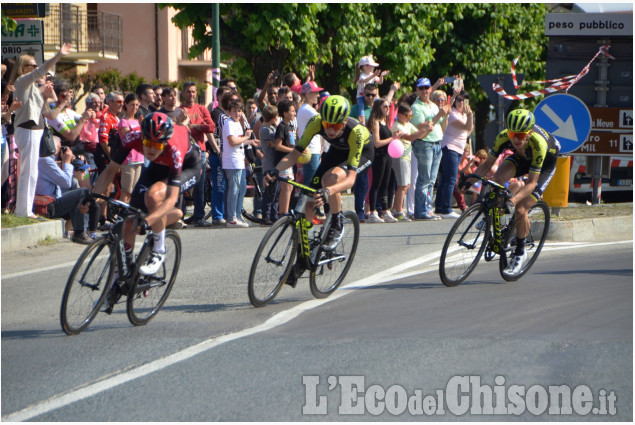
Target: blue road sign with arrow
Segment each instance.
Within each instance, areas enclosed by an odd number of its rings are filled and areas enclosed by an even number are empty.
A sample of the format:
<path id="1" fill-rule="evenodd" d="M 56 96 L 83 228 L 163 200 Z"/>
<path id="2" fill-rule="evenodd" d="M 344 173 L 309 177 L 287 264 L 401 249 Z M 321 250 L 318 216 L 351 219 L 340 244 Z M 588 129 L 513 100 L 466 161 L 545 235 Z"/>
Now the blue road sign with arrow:
<path id="1" fill-rule="evenodd" d="M 561 145 L 561 153 L 566 153 L 574 151 L 582 145 L 586 140 L 589 134 L 591 127 L 591 115 L 587 106 L 578 98 L 572 95 L 566 94 L 556 94 L 547 97 L 537 105 L 534 111 L 536 124 L 552 134 L 557 138 Z"/>

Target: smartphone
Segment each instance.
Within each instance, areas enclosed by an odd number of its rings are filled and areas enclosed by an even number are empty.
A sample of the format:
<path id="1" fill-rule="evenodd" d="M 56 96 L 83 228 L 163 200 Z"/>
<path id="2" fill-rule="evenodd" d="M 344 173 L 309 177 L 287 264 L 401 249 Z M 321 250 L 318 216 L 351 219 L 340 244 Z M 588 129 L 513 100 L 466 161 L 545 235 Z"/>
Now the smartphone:
<path id="1" fill-rule="evenodd" d="M 467 99 L 464 99 L 464 106 L 469 106 L 469 99 L 465 98 Z"/>
<path id="2" fill-rule="evenodd" d="M 456 79 L 456 77 L 446 77 L 445 76 L 444 81 L 446 84 L 453 83 Z"/>
<path id="3" fill-rule="evenodd" d="M 274 70 L 273 77 L 277 79 L 278 78 L 280 74 L 279 71 L 276 70 L 275 72 Z"/>

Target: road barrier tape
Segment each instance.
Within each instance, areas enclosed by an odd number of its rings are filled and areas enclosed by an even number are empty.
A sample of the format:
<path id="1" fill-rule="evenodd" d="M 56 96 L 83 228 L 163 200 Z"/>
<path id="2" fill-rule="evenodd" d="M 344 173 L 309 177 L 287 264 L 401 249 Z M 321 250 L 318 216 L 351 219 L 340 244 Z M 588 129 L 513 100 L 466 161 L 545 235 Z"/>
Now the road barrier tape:
<path id="1" fill-rule="evenodd" d="M 564 90 L 566 93 L 576 83 L 589 72 L 591 63 L 601 54 L 605 55 L 610 59 L 616 59 L 607 52 L 611 45 L 605 45 L 600 47 L 596 54 L 582 70 L 578 75 L 571 75 L 557 79 L 527 82 L 522 84 L 542 84 L 553 83 L 552 85 L 541 90 L 531 91 L 523 94 L 513 95 L 508 95 L 505 91 L 499 84 L 493 83 L 492 87 L 495 92 L 504 98 L 514 100 L 522 100 Z M 512 78 L 515 90 L 521 87 L 517 82 L 515 67 L 520 57 L 518 57 L 512 62 L 511 69 Z"/>

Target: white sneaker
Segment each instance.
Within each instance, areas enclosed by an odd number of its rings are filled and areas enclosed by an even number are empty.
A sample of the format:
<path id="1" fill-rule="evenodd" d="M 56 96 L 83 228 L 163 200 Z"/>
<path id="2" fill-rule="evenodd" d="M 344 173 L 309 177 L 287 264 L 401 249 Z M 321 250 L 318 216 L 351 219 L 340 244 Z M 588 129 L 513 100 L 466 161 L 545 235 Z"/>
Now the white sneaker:
<path id="1" fill-rule="evenodd" d="M 372 212 L 366 220 L 369 223 L 384 223 L 385 221 L 381 218 L 379 216 L 377 212 L 375 211 L 373 212 Z"/>
<path id="2" fill-rule="evenodd" d="M 147 259 L 145 264 L 141 266 L 139 270 L 141 274 L 146 275 L 153 275 L 157 273 L 165 260 L 165 253 L 160 253 L 152 251 Z"/>
<path id="3" fill-rule="evenodd" d="M 522 270 L 523 265 L 527 258 L 527 254 L 525 251 L 521 256 L 513 255 L 511 257 L 510 262 L 507 267 L 504 271 L 506 274 L 513 275 L 517 274 Z"/>
<path id="4" fill-rule="evenodd" d="M 392 214 L 390 211 L 390 210 L 386 211 L 385 211 L 382 217 L 383 221 L 387 223 L 393 223 L 398 221 Z"/>
<path id="5" fill-rule="evenodd" d="M 443 219 L 455 219 L 460 217 L 460 215 L 455 212 L 450 212 L 452 213 L 444 214 L 439 214 L 437 215 Z"/>
<path id="6" fill-rule="evenodd" d="M 404 222 L 411 222 L 412 220 L 402 212 L 392 212 L 391 214 L 397 221 Z"/>
<path id="7" fill-rule="evenodd" d="M 241 221 L 237 219 L 234 219 L 226 222 L 226 227 L 231 228 L 248 228 L 249 226 L 248 224 Z"/>

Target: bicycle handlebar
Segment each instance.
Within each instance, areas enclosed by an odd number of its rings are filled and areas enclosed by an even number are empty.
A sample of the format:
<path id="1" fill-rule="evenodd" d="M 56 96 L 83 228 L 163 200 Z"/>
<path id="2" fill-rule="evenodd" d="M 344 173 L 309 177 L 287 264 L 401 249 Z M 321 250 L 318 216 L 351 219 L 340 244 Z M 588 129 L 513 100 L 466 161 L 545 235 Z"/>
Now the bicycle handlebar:
<path id="1" fill-rule="evenodd" d="M 288 180 L 277 176 L 276 179 L 278 181 L 284 182 L 289 184 L 299 189 L 303 193 L 308 195 L 312 195 L 316 193 L 317 189 L 312 188 L 296 182 L 293 180 Z"/>
<path id="2" fill-rule="evenodd" d="M 460 185 L 462 185 L 466 180 L 471 178 L 475 178 L 481 181 L 486 184 L 491 186 L 499 190 L 507 190 L 507 188 L 495 182 L 477 174 L 466 174 L 461 177 L 461 180 Z"/>
<path id="3" fill-rule="evenodd" d="M 107 201 L 107 202 L 116 206 L 132 212 L 139 217 L 142 218 L 147 214 L 145 212 L 132 206 L 129 204 L 110 197 L 95 193 L 90 192 L 90 196 L 94 198 L 98 198 Z"/>

